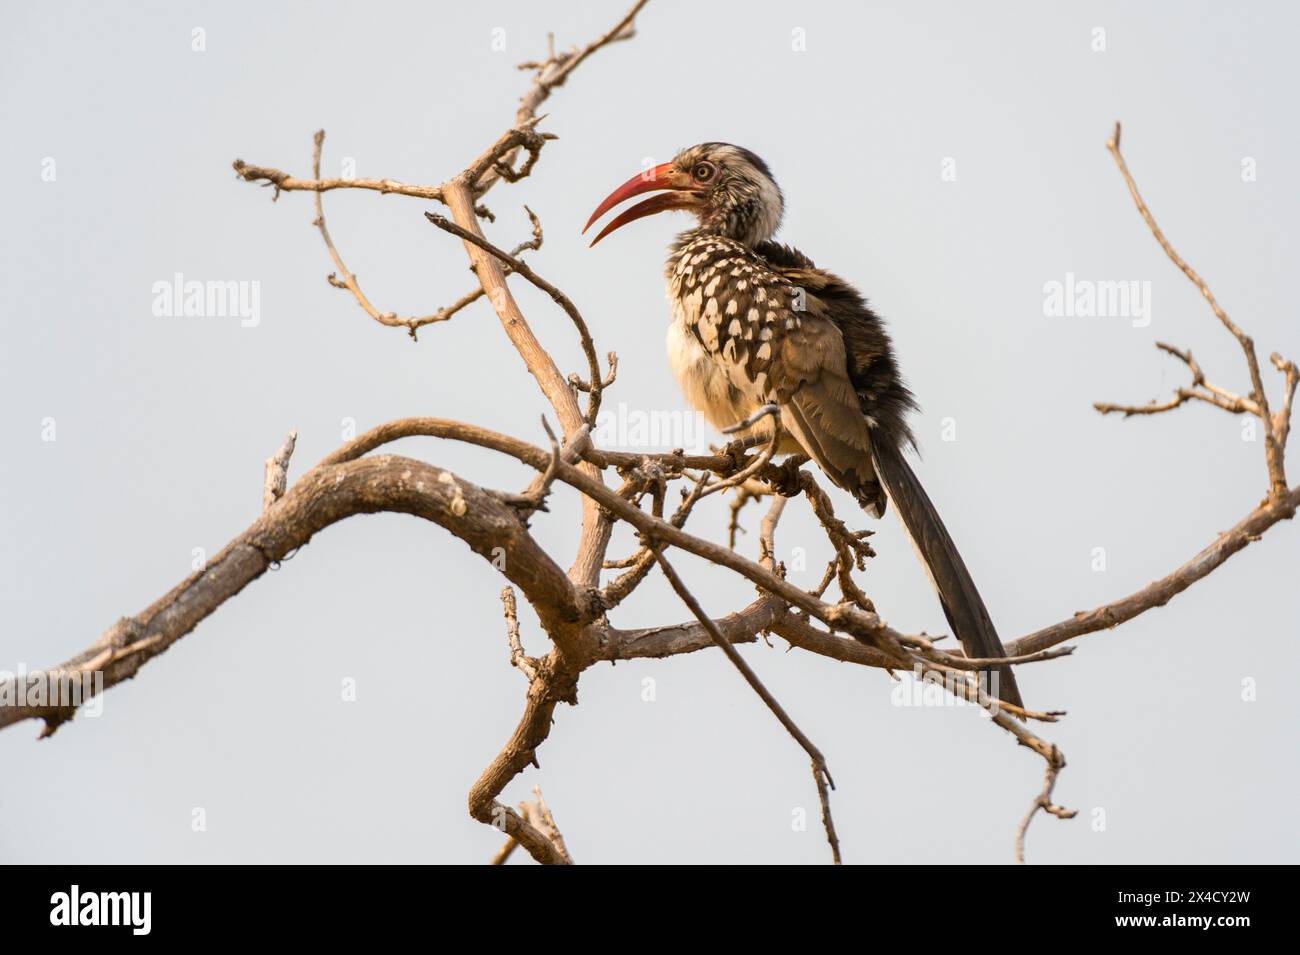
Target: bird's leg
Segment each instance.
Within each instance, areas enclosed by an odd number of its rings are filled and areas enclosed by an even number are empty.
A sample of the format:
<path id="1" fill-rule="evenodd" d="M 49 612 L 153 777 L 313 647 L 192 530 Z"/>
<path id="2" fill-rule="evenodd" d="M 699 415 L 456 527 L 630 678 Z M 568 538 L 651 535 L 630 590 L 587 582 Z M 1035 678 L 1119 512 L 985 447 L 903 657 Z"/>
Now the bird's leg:
<path id="1" fill-rule="evenodd" d="M 733 474 L 744 468 L 751 460 L 745 453 L 764 443 L 762 436 L 750 433 L 729 442 L 721 447 L 710 445 L 710 450 L 716 455 L 730 458 L 732 464 L 724 470 L 726 474 Z M 723 433 L 734 433 L 732 429 L 723 429 Z M 724 473 L 721 469 L 718 473 Z"/>
<path id="2" fill-rule="evenodd" d="M 747 463 L 746 451 L 752 446 L 751 442 L 743 438 L 728 442 L 725 446 L 716 451 L 719 456 L 731 458 L 732 463 L 729 473 L 735 473 L 743 469 Z"/>
<path id="3" fill-rule="evenodd" d="M 780 407 L 772 402 L 761 406 L 745 419 L 722 430 L 724 434 L 733 434 L 749 428 L 765 417 L 772 416 L 779 424 L 780 418 Z"/>
<path id="4" fill-rule="evenodd" d="M 779 439 L 780 425 L 780 410 L 777 404 L 766 404 L 759 407 L 750 415 L 743 420 L 725 428 L 721 429 L 723 434 L 732 435 L 748 431 L 749 433 L 729 443 L 717 453 L 731 458 L 734 463 L 733 473 L 747 465 L 744 451 L 766 441 Z M 770 416 L 773 420 L 773 437 L 767 438 L 750 430 L 760 421 Z"/>

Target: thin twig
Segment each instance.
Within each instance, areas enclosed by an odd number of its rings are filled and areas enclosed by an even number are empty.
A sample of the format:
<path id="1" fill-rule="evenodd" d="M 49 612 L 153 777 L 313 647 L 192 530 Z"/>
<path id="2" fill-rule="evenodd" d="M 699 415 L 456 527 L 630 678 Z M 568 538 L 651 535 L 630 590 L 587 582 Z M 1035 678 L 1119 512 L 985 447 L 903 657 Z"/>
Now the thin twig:
<path id="1" fill-rule="evenodd" d="M 1189 350 L 1182 350 L 1163 342 L 1156 342 L 1157 348 L 1177 358 L 1187 365 L 1192 377 L 1191 387 L 1177 389 L 1174 399 L 1164 402 L 1153 402 L 1140 406 L 1123 405 L 1099 402 L 1094 404 L 1094 408 L 1101 413 L 1121 413 L 1126 417 L 1137 415 L 1150 415 L 1173 410 L 1190 400 L 1197 400 L 1208 403 L 1234 414 L 1248 413 L 1263 416 L 1260 407 L 1250 399 L 1242 397 L 1210 383 Z"/>
<path id="2" fill-rule="evenodd" d="M 776 526 L 782 515 L 788 499 L 782 496 L 774 495 L 769 509 L 760 524 L 759 545 L 760 554 L 759 563 L 770 571 L 778 573 L 778 563 L 775 558 L 775 545 L 774 538 Z M 783 567 L 780 572 L 784 573 Z"/>
<path id="3" fill-rule="evenodd" d="M 1258 413 L 1265 423 L 1266 460 L 1270 481 L 1270 498 L 1281 499 L 1287 492 L 1284 459 L 1269 407 L 1268 399 L 1263 385 L 1253 340 L 1235 324 L 1221 307 L 1205 281 L 1174 249 L 1159 227 L 1141 196 L 1135 181 L 1127 166 L 1120 149 L 1121 125 L 1117 122 L 1107 147 L 1115 161 L 1139 212 L 1154 237 L 1167 256 L 1200 291 L 1214 314 L 1239 343 L 1246 361 L 1252 388 L 1250 398 L 1258 408 Z"/>
<path id="4" fill-rule="evenodd" d="M 834 864 L 841 864 L 840 848 L 830 809 L 829 790 L 835 786 L 824 758 L 818 749 L 789 716 L 730 642 L 725 638 L 712 619 L 706 614 L 659 549 L 655 548 L 652 553 L 674 590 L 708 632 L 710 636 L 787 731 L 810 757 L 813 776 L 821 804 L 823 821 Z"/>
<path id="5" fill-rule="evenodd" d="M 547 511 L 546 499 L 549 495 L 560 464 L 564 456 L 564 451 L 544 414 L 540 420 L 551 446 L 551 457 L 546 469 L 532 481 L 529 487 L 522 495 L 501 495 L 503 500 L 527 514 L 537 511 Z M 585 430 L 581 436 L 586 437 Z"/>
<path id="6" fill-rule="evenodd" d="M 526 654 L 521 641 L 516 598 L 514 588 L 506 585 L 500 593 L 507 627 L 507 637 L 510 654 L 510 663 L 531 681 L 537 678 L 537 661 Z"/>
<path id="7" fill-rule="evenodd" d="M 497 850 L 489 864 L 495 866 L 504 865 L 519 845 L 518 841 L 513 836 L 508 836 L 500 848 Z"/>
<path id="8" fill-rule="evenodd" d="M 1293 400 L 1300 380 L 1300 371 L 1294 362 L 1282 358 L 1277 352 L 1270 354 L 1270 360 L 1274 367 L 1285 376 L 1283 404 L 1274 417 L 1273 426 L 1281 451 L 1285 452 L 1290 430 Z"/>
<path id="9" fill-rule="evenodd" d="M 1066 765 L 1064 757 L 1056 746 L 1052 744 L 1050 756 L 1046 760 L 1045 776 L 1043 788 L 1033 802 L 1018 828 L 1015 843 L 1015 855 L 1017 863 L 1025 865 L 1025 838 L 1030 823 L 1040 809 L 1061 819 L 1071 819 L 1077 815 L 1077 810 L 1068 810 L 1052 802 L 1051 798 L 1053 790 L 1060 772 Z"/>
<path id="10" fill-rule="evenodd" d="M 745 532 L 739 522 L 741 512 L 748 502 L 761 500 L 765 496 L 772 494 L 766 486 L 754 480 L 750 480 L 738 485 L 729 506 L 730 512 L 728 523 L 728 546 L 734 551 L 737 541 L 737 534 Z"/>
<path id="11" fill-rule="evenodd" d="M 481 287 L 466 294 L 451 305 L 423 317 L 400 318 L 394 312 L 382 312 L 372 304 L 361 288 L 355 275 L 348 270 L 330 235 L 324 216 L 321 194 L 324 190 L 316 189 L 313 196 L 316 214 L 313 224 L 318 228 L 337 271 L 326 277 L 332 286 L 349 291 L 368 315 L 381 324 L 391 327 L 404 327 L 414 339 L 419 328 L 433 323 L 445 321 L 483 295 Z M 325 133 L 323 129 L 314 134 L 313 172 L 318 181 L 320 177 L 321 155 Z"/>
<path id="12" fill-rule="evenodd" d="M 525 800 L 519 803 L 519 811 L 526 821 L 548 839 L 566 864 L 572 864 L 572 858 L 568 851 L 562 835 L 551 811 L 544 799 L 539 785 L 535 785 L 533 791 L 536 798 L 532 801 Z M 503 865 L 508 860 L 519 843 L 512 835 L 506 839 L 491 861 L 490 865 Z"/>
<path id="13" fill-rule="evenodd" d="M 237 158 L 232 165 L 238 176 L 248 182 L 263 181 L 264 185 L 274 188 L 273 200 L 283 191 L 310 191 L 319 193 L 339 189 L 355 189 L 376 191 L 382 194 L 396 194 L 425 200 L 442 201 L 442 186 L 413 185 L 390 179 L 343 178 L 321 179 L 317 169 L 314 179 L 308 180 L 298 179 L 281 170 L 247 163 Z"/>
<path id="14" fill-rule="evenodd" d="M 541 277 L 522 260 L 499 248 L 481 236 L 467 230 L 443 216 L 426 211 L 426 218 L 437 227 L 479 247 L 510 267 L 513 271 L 547 294 L 570 318 L 578 332 L 582 348 L 589 365 L 590 378 L 586 388 L 580 389 L 589 392 L 588 410 L 585 416 L 589 424 L 594 425 L 600 406 L 604 384 L 594 343 L 587 325 L 581 314 L 566 294 Z"/>
<path id="15" fill-rule="evenodd" d="M 542 224 L 539 218 L 530 207 L 524 205 L 524 209 L 530 220 L 532 235 L 532 239 L 521 242 L 511 250 L 511 256 L 517 257 L 523 252 L 528 250 L 537 251 L 541 249 L 544 239 Z"/>
<path id="16" fill-rule="evenodd" d="M 545 61 L 520 64 L 518 68 L 535 70 L 536 74 L 529 89 L 521 99 L 515 115 L 516 128 L 541 120 L 536 111 L 549 97 L 552 91 L 561 86 L 578 66 L 597 51 L 614 43 L 631 39 L 635 34 L 632 22 L 649 0 L 638 0 L 630 10 L 607 32 L 581 49 L 555 53 L 552 35 L 548 34 L 548 55 Z M 485 194 L 501 177 L 497 174 L 493 163 L 482 177 L 471 181 L 477 195 Z M 509 152 L 498 157 L 500 162 L 508 167 L 513 164 L 515 153 L 519 147 L 515 146 Z"/>
<path id="17" fill-rule="evenodd" d="M 550 839 L 562 856 L 572 865 L 573 861 L 561 832 L 550 808 L 542 795 L 540 785 L 535 785 L 533 789 L 535 797 L 536 817 L 534 822 Z"/>

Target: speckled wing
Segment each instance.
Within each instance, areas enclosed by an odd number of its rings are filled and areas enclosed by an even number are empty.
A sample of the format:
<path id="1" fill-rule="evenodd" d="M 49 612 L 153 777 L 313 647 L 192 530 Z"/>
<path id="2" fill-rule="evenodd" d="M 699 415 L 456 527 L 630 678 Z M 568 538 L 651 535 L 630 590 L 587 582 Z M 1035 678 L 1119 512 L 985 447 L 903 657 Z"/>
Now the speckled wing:
<path id="1" fill-rule="evenodd" d="M 905 415 L 916 406 L 902 381 L 883 325 L 855 289 L 792 249 L 767 242 L 754 252 L 717 236 L 705 236 L 683 246 L 669 267 L 670 296 L 690 347 L 678 366 L 688 368 L 689 393 L 712 410 L 711 420 L 739 421 L 760 404 L 775 403 L 781 408 L 781 425 L 837 485 L 854 494 L 864 508 L 880 516 L 890 498 L 935 588 L 948 621 L 967 655 L 981 658 L 1006 656 L 994 625 L 969 572 L 928 496 L 902 454 L 911 438 Z M 1022 699 L 1010 667 L 999 667 L 996 696 L 1018 706 Z"/>
<path id="2" fill-rule="evenodd" d="M 805 330 L 833 325 L 839 337 L 840 354 L 826 361 L 817 387 L 803 389 L 791 402 L 792 413 L 782 416 L 788 427 L 801 405 L 823 395 L 831 383 L 839 383 L 831 369 L 844 367 L 872 439 L 870 453 L 879 511 L 883 509 L 887 494 L 935 589 L 948 622 L 968 656 L 990 658 L 1006 656 L 991 617 L 965 563 L 930 498 L 903 455 L 903 445 L 912 441 L 904 415 L 915 406 L 910 393 L 900 380 L 889 343 L 876 316 L 853 288 L 832 274 L 815 268 L 796 250 L 777 247 L 769 251 L 789 264 L 777 269 L 785 280 L 808 293 L 809 313 L 822 321 L 804 321 Z M 1024 706 L 1012 668 L 1006 665 L 988 673 L 993 695 L 1016 706 Z M 820 428 L 804 429 L 825 442 L 847 433 L 847 424 L 837 419 Z M 814 456 L 840 486 L 855 490 L 826 467 L 822 457 Z M 869 488 L 861 484 L 856 492 L 861 502 Z M 837 448 L 824 448 L 825 457 L 832 460 Z M 851 472 L 848 479 L 861 479 Z"/>
<path id="3" fill-rule="evenodd" d="M 842 333 L 814 291 L 820 280 L 815 270 L 776 271 L 741 249 L 712 253 L 706 245 L 703 261 L 691 263 L 701 270 L 694 289 L 686 294 L 686 308 L 696 337 L 732 386 L 753 404 L 776 403 L 782 410 L 782 425 L 836 484 L 854 494 L 864 507 L 880 515 L 886 502 L 871 463 L 869 424 L 852 381 Z"/>
<path id="4" fill-rule="evenodd" d="M 841 330 L 822 314 L 822 302 L 805 292 L 805 309 L 781 339 L 778 357 L 769 370 L 772 392 L 782 411 L 782 423 L 835 484 L 855 495 L 862 506 L 878 517 L 884 513 L 886 499 L 873 471 L 870 428 L 851 378 Z"/>

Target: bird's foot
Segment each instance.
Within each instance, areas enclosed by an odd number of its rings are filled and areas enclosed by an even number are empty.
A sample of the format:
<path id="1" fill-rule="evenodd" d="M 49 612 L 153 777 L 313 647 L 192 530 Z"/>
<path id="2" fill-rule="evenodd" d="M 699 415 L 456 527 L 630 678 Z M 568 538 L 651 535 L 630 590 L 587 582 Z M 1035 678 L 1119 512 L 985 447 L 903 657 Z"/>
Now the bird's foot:
<path id="1" fill-rule="evenodd" d="M 792 455 L 776 468 L 777 474 L 772 478 L 768 482 L 774 492 L 784 497 L 797 497 L 801 492 L 800 469 L 807 459 L 800 455 Z"/>
<path id="2" fill-rule="evenodd" d="M 749 462 L 745 452 L 750 449 L 752 443 L 743 439 L 738 439 L 730 442 L 716 452 L 719 456 L 731 458 L 731 473 L 740 472 Z"/>

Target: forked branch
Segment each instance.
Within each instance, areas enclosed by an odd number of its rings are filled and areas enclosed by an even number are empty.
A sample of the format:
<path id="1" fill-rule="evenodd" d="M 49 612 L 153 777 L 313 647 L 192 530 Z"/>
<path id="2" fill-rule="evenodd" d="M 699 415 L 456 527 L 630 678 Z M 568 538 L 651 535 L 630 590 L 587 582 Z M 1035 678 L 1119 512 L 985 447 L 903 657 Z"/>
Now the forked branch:
<path id="1" fill-rule="evenodd" d="M 594 52 L 631 36 L 640 0 L 609 31 L 587 45 L 523 65 L 535 73 L 511 126 L 464 168 L 438 186 L 414 186 L 390 180 L 321 178 L 322 132 L 315 139 L 312 180 L 297 179 L 276 169 L 235 162 L 238 175 L 281 192 L 311 191 L 319 230 L 336 268 L 332 283 L 349 291 L 372 319 L 410 331 L 448 318 L 482 296 L 490 300 L 507 340 L 550 404 L 561 426 L 546 448 L 467 423 L 435 418 L 409 418 L 385 423 L 343 445 L 289 486 L 287 472 L 296 432 L 265 465 L 262 513 L 207 565 L 135 616 L 118 621 L 82 652 L 50 672 L 58 683 L 100 673 L 104 690 L 132 677 L 229 599 L 328 526 L 361 513 L 400 512 L 434 523 L 465 543 L 511 583 L 501 593 L 509 661 L 529 681 L 519 724 L 467 794 L 470 815 L 508 836 L 493 861 L 504 862 L 519 845 L 542 864 L 573 862 L 542 794 L 511 809 L 501 798 L 505 788 L 537 761 L 559 703 L 575 705 L 580 675 L 597 662 L 668 657 L 717 647 L 810 758 L 833 862 L 841 859 L 831 814 L 827 762 L 733 646 L 771 634 L 828 659 L 940 680 L 952 695 L 985 708 L 995 725 L 1045 760 L 1044 782 L 1015 836 L 1015 857 L 1023 863 L 1025 833 L 1039 810 L 1064 819 L 1075 815 L 1052 800 L 1065 755 L 1020 719 L 1055 723 L 1060 711 L 1026 711 L 987 696 L 979 673 L 1007 663 L 1042 665 L 1071 652 L 1062 642 L 1116 626 L 1172 599 L 1297 510 L 1300 489 L 1285 486 L 1285 450 L 1300 371 L 1275 352 L 1270 360 L 1283 379 L 1283 398 L 1275 412 L 1268 402 L 1252 340 L 1230 320 L 1201 278 L 1179 257 L 1152 218 L 1119 151 L 1119 127 L 1108 145 L 1142 217 L 1167 255 L 1196 286 L 1243 351 L 1252 391 L 1240 396 L 1210 382 L 1190 352 L 1162 343 L 1158 347 L 1187 366 L 1191 382 L 1167 401 L 1144 406 L 1097 405 L 1104 412 L 1151 416 L 1194 401 L 1258 418 L 1265 427 L 1268 498 L 1186 564 L 1134 594 L 1038 630 L 1006 646 L 1008 658 L 973 659 L 887 624 L 855 576 L 873 555 L 866 531 L 853 530 L 835 515 L 831 498 L 798 457 L 774 464 L 781 423 L 774 407 L 759 413 L 773 419 L 773 437 L 742 441 L 714 454 L 650 454 L 595 447 L 590 438 L 604 390 L 615 384 L 616 358 L 602 371 L 591 329 L 570 298 L 519 257 L 542 246 L 541 220 L 526 206 L 533 237 L 507 250 L 484 235 L 482 196 L 499 181 L 514 182 L 533 172 L 551 135 L 539 131 L 538 107 Z M 459 239 L 479 285 L 450 306 L 424 317 L 402 318 L 374 307 L 344 263 L 325 224 L 321 193 L 347 188 L 442 202 L 451 215 L 427 214 L 436 227 Z M 376 452 L 391 441 L 415 436 L 460 442 L 491 450 L 522 464 L 530 480 L 519 490 L 488 489 L 422 460 Z M 828 570 L 811 591 L 787 581 L 772 540 L 783 510 L 795 496 L 806 500 L 826 536 Z M 510 293 L 508 276 L 516 274 L 547 294 L 571 319 L 586 361 L 586 375 L 563 375 Z M 698 503 L 725 490 L 735 490 L 738 501 L 773 498 L 760 527 L 756 561 L 735 551 L 736 507 L 727 546 L 688 529 Z M 670 546 L 749 580 L 757 592 L 749 605 L 711 619 L 664 553 Z M 568 571 L 540 544 L 529 527 L 552 494 L 567 488 L 583 501 L 582 531 Z M 658 565 L 691 617 L 646 628 L 619 629 L 610 618 Z M 77 702 L 33 698 L 0 708 L 0 728 L 31 718 L 42 720 L 46 736 L 75 714 Z M 541 657 L 524 652 L 516 593 L 530 605 L 550 647 Z M 636 533 L 641 546 L 628 558 L 608 558 L 612 529 L 621 522 Z M 20 687 L 16 678 L 0 682 L 0 700 L 14 700 Z M 832 582 L 839 581 L 840 602 L 825 599 Z M 666 504 L 676 488 L 683 496 L 669 515 Z M 622 571 L 602 585 L 603 570 Z"/>

